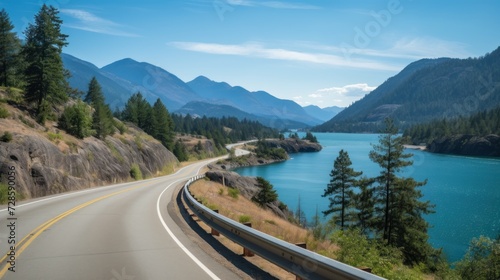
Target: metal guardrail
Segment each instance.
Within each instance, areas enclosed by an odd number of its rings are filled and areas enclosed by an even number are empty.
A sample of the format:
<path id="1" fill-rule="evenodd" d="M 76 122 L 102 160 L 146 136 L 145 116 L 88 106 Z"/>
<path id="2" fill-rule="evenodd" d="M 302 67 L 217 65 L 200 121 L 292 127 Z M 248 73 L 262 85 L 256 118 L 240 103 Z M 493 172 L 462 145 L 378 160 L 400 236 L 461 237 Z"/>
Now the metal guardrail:
<path id="1" fill-rule="evenodd" d="M 380 277 L 323 256 L 308 250 L 266 234 L 232 220 L 213 211 L 200 203 L 190 194 L 189 189 L 190 184 L 206 176 L 200 175 L 190 179 L 184 186 L 183 195 L 190 209 L 206 224 L 231 240 L 258 255 L 303 279 L 367 279 L 372 280 L 385 279 Z"/>

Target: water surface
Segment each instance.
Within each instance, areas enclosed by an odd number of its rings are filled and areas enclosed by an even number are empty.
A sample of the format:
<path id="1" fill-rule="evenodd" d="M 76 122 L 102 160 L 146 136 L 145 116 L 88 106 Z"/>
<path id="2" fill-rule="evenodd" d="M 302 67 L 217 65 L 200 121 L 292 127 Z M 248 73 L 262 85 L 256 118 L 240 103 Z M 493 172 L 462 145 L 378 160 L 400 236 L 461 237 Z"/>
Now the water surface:
<path id="1" fill-rule="evenodd" d="M 421 188 L 425 199 L 436 205 L 434 214 L 425 217 L 433 227 L 429 230 L 430 242 L 436 248 L 443 248 L 451 262 L 461 259 L 466 250 L 471 239 L 483 235 L 495 238 L 500 234 L 500 184 L 498 178 L 500 174 L 500 160 L 496 159 L 442 155 L 413 150 L 407 150 L 413 154 L 414 165 L 401 173 L 406 177 L 410 176 L 419 181 L 428 180 L 428 184 Z M 329 174 L 333 167 L 333 162 L 341 149 L 348 151 L 355 170 L 363 171 L 365 176 L 377 176 L 380 171 L 379 166 L 369 160 L 368 154 L 372 149 L 371 143 L 378 144 L 378 135 L 367 134 L 317 133 L 316 135 L 323 148 L 322 152 L 312 153 L 292 154 L 289 161 L 263 166 L 241 168 L 235 171 L 244 176 L 262 176 L 273 184 L 281 200 L 293 210 L 297 208 L 300 195 L 301 206 L 308 219 L 314 216 L 317 208 L 320 212 L 328 208 L 328 199 L 321 197 L 330 179 Z"/>

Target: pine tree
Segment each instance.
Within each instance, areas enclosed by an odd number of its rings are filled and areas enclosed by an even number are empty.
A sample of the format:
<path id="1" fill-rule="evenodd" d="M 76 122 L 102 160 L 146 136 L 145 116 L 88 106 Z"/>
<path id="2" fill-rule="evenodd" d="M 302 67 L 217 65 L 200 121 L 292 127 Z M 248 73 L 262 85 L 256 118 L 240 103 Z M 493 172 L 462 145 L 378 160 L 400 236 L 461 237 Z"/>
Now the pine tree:
<path id="1" fill-rule="evenodd" d="M 143 95 L 139 92 L 132 95 L 127 102 L 124 109 L 123 113 L 123 117 L 125 121 L 131 122 L 135 124 L 149 134 L 153 131 L 152 116 L 152 108 L 148 101 L 144 99 Z"/>
<path id="2" fill-rule="evenodd" d="M 398 132 L 391 119 L 386 119 L 385 122 L 386 127 L 383 133 L 379 137 L 379 144 L 373 145 L 373 149 L 369 155 L 370 159 L 379 165 L 382 169 L 380 175 L 376 179 L 380 185 L 375 188 L 375 196 L 378 205 L 377 210 L 381 211 L 380 220 L 377 224 L 383 233 L 383 239 L 387 241 L 390 246 L 392 243 L 392 236 L 391 232 L 393 228 L 391 224 L 392 219 L 391 204 L 394 199 L 397 175 L 395 174 L 404 167 L 412 165 L 412 161 L 408 160 L 412 155 L 404 153 L 403 138 L 397 134 Z"/>
<path id="3" fill-rule="evenodd" d="M 179 140 L 177 140 L 174 146 L 173 151 L 174 155 L 176 156 L 179 161 L 187 161 L 189 158 L 189 156 L 183 143 Z"/>
<path id="4" fill-rule="evenodd" d="M 373 189 L 370 187 L 373 183 L 373 179 L 364 177 L 357 181 L 357 185 L 361 190 L 353 196 L 354 206 L 356 210 L 354 220 L 354 226 L 359 228 L 360 232 L 367 235 L 371 232 L 373 227 L 374 211 Z"/>
<path id="5" fill-rule="evenodd" d="M 111 111 L 109 107 L 105 102 L 104 96 L 100 85 L 95 77 L 93 77 L 90 82 L 87 94 L 84 101 L 91 105 L 94 109 L 92 121 L 92 127 L 95 131 L 97 138 L 103 139 L 114 132 L 113 121 L 113 116 Z"/>
<path id="6" fill-rule="evenodd" d="M 14 27 L 11 22 L 8 14 L 3 8 L 0 12 L 0 85 L 8 87 L 13 85 L 14 76 L 16 71 L 16 61 L 20 48 L 20 43 L 16 33 L 11 31 L 15 28 Z"/>
<path id="7" fill-rule="evenodd" d="M 22 52 L 27 64 L 24 74 L 27 82 L 25 97 L 26 101 L 30 103 L 34 102 L 36 106 L 38 120 L 43 123 L 50 112 L 49 110 L 50 104 L 57 104 L 67 99 L 67 95 L 66 91 L 68 87 L 66 79 L 67 72 L 64 70 L 61 55 L 63 47 L 67 45 L 66 38 L 68 36 L 61 33 L 61 27 L 62 21 L 58 16 L 58 12 L 56 8 L 44 4 L 39 12 L 35 17 L 35 23 L 28 26 L 25 32 L 26 41 L 23 47 Z"/>
<path id="8" fill-rule="evenodd" d="M 263 206 L 268 203 L 276 201 L 276 200 L 278 196 L 273 188 L 273 185 L 268 181 L 261 177 L 257 177 L 257 185 L 260 189 L 260 190 L 253 198 L 254 201 L 260 205 Z"/>
<path id="9" fill-rule="evenodd" d="M 363 172 L 357 172 L 351 167 L 352 163 L 347 152 L 342 149 L 339 153 L 339 155 L 334 162 L 334 167 L 330 174 L 331 180 L 324 192 L 323 197 L 329 197 L 330 202 L 328 210 L 322 211 L 325 216 L 330 214 L 339 212 L 340 226 L 341 230 L 345 229 L 347 220 L 348 212 L 353 205 L 353 201 L 352 201 L 354 194 L 353 189 L 356 184 L 356 177 L 360 176 Z"/>
<path id="10" fill-rule="evenodd" d="M 374 222 L 376 229 L 382 233 L 382 239 L 386 241 L 388 245 L 402 248 L 406 263 L 412 263 L 425 262 L 427 257 L 431 254 L 431 250 L 427 242 L 427 229 L 429 226 L 422 215 L 432 213 L 432 205 L 428 202 L 422 202 L 418 200 L 422 197 L 421 192 L 415 188 L 425 185 L 427 182 L 418 182 L 411 178 L 401 178 L 396 175 L 403 168 L 412 165 L 410 158 L 412 154 L 404 153 L 404 138 L 397 134 L 397 131 L 392 120 L 386 119 L 385 123 L 386 127 L 384 132 L 379 138 L 379 145 L 373 145 L 374 150 L 370 152 L 370 159 L 379 165 L 382 169 L 380 175 L 375 179 L 379 184 L 373 188 L 374 193 L 375 211 L 379 213 Z"/>
<path id="11" fill-rule="evenodd" d="M 153 131 L 152 136 L 158 140 L 166 147 L 170 150 L 172 150 L 174 145 L 174 124 L 172 119 L 167 109 L 160 99 L 158 98 L 153 106 L 152 111 L 152 116 L 153 126 L 152 124 Z"/>

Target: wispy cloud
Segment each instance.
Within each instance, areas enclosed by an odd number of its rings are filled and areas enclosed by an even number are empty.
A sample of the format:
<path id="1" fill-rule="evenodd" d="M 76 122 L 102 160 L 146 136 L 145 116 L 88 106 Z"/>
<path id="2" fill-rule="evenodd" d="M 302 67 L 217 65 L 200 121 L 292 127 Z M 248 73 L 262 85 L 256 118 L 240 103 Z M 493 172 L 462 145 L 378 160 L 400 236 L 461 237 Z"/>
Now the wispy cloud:
<path id="1" fill-rule="evenodd" d="M 125 31 L 124 30 L 126 27 L 122 25 L 106 19 L 97 16 L 91 13 L 84 10 L 74 9 L 61 9 L 60 11 L 61 13 L 70 17 L 76 21 L 65 24 L 66 27 L 83 30 L 91 32 L 124 37 L 140 37 L 139 35 Z"/>
<path id="2" fill-rule="evenodd" d="M 334 105 L 344 107 L 348 106 L 354 102 L 362 98 L 377 87 L 371 86 L 365 83 L 359 83 L 357 84 L 352 84 L 339 87 L 334 87 L 319 89 L 312 93 L 308 94 L 306 99 L 301 96 L 298 98 L 294 98 L 295 101 L 302 105 L 315 104 L 322 104 L 330 106 Z"/>
<path id="3" fill-rule="evenodd" d="M 311 43 L 310 42 L 309 47 L 319 50 L 340 54 L 350 58 L 363 57 L 398 59 L 415 60 L 425 58 L 451 57 L 456 58 L 466 58 L 471 55 L 466 50 L 467 45 L 463 43 L 443 40 L 441 39 L 430 37 L 405 37 L 398 40 L 393 44 L 384 49 L 357 48 L 347 43 L 343 43 L 338 46 L 328 46 Z"/>
<path id="4" fill-rule="evenodd" d="M 241 0 L 227 0 L 227 4 L 234 6 L 260 7 L 264 7 L 278 9 L 298 9 L 302 10 L 319 9 L 319 7 L 313 5 L 301 3 L 290 3 L 282 1 L 263 1 Z"/>
<path id="5" fill-rule="evenodd" d="M 269 48 L 260 43 L 230 44 L 204 43 L 200 42 L 173 42 L 168 44 L 177 48 L 190 51 L 222 55 L 230 55 L 254 57 L 269 59 L 312 63 L 340 67 L 356 68 L 377 70 L 392 71 L 397 71 L 403 68 L 401 66 L 382 63 L 374 60 L 350 59 L 340 55 L 335 55 L 324 53 L 318 53 L 292 50 L 280 48 Z"/>

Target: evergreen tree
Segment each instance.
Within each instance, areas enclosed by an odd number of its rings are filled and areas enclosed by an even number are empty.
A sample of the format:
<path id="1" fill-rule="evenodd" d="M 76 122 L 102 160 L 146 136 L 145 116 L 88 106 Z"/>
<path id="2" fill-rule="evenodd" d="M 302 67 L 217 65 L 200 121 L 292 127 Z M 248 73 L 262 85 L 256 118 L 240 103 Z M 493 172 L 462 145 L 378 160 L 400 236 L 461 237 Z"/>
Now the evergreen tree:
<path id="1" fill-rule="evenodd" d="M 105 102 L 104 96 L 102 92 L 101 87 L 96 78 L 94 76 L 90 81 L 87 94 L 84 101 L 90 104 L 94 109 L 92 121 L 92 127 L 95 131 L 97 138 L 103 139 L 114 132 L 113 120 L 113 116 L 111 111 L 109 107 Z"/>
<path id="2" fill-rule="evenodd" d="M 170 115 L 167 109 L 160 99 L 158 98 L 153 106 L 152 111 L 153 131 L 152 136 L 157 139 L 166 147 L 170 150 L 172 150 L 174 145 L 174 124 Z"/>
<path id="3" fill-rule="evenodd" d="M 179 140 L 177 140 L 174 146 L 173 151 L 174 155 L 176 156 L 179 161 L 187 161 L 189 158 L 189 156 L 183 143 Z"/>
<path id="4" fill-rule="evenodd" d="M 311 132 L 307 132 L 305 137 L 302 139 L 307 140 L 308 140 L 313 143 L 318 143 L 318 141 L 316 137 L 317 136 L 314 136 Z"/>
<path id="5" fill-rule="evenodd" d="M 387 241 L 390 246 L 392 243 L 392 234 L 393 227 L 391 224 L 392 218 L 391 203 L 395 198 L 395 191 L 397 178 L 396 173 L 404 167 L 412 165 L 412 161 L 406 160 L 413 155 L 404 153 L 403 138 L 397 134 L 397 129 L 394 125 L 392 119 L 386 119 L 385 122 L 386 127 L 383 133 L 379 137 L 379 144 L 373 146 L 374 150 L 371 151 L 369 155 L 370 159 L 379 165 L 382 169 L 380 175 L 376 179 L 380 185 L 375 188 L 375 197 L 377 204 L 376 210 L 381 212 L 380 218 L 377 224 L 383 233 L 383 239 Z"/>
<path id="6" fill-rule="evenodd" d="M 13 85 L 14 80 L 13 76 L 15 75 L 16 69 L 16 59 L 18 55 L 20 48 L 20 43 L 16 33 L 11 31 L 15 28 L 14 27 L 11 22 L 8 14 L 3 8 L 0 12 L 0 85 L 8 87 Z"/>
<path id="7" fill-rule="evenodd" d="M 357 185 L 360 189 L 359 193 L 355 193 L 353 197 L 354 205 L 356 210 L 354 219 L 354 223 L 355 227 L 359 228 L 360 232 L 367 235 L 370 233 L 373 227 L 374 211 L 373 189 L 369 187 L 373 184 L 373 180 L 369 178 L 364 177 L 357 181 Z"/>
<path id="8" fill-rule="evenodd" d="M 396 175 L 403 168 L 413 164 L 409 158 L 413 155 L 404 153 L 403 138 L 398 134 L 393 122 L 389 119 L 385 120 L 386 127 L 385 131 L 379 138 L 379 145 L 373 145 L 374 150 L 369 155 L 371 160 L 378 164 L 382 169 L 380 175 L 375 179 L 379 184 L 373 188 L 374 193 L 375 211 L 379 213 L 374 221 L 375 228 L 382 233 L 382 238 L 386 241 L 388 245 L 403 248 L 403 253 L 405 258 L 405 262 L 412 263 L 425 262 L 431 252 L 427 242 L 427 229 L 429 226 L 421 215 L 431 213 L 432 205 L 428 202 L 420 202 L 419 200 L 422 196 L 421 192 L 415 188 L 425 185 L 427 182 L 417 182 L 411 178 L 401 178 Z"/>
<path id="9" fill-rule="evenodd" d="M 92 121 L 92 126 L 95 131 L 97 137 L 101 139 L 105 139 L 107 135 L 112 135 L 114 132 L 114 126 L 112 112 L 107 104 L 95 104 L 94 111 Z"/>
<path id="10" fill-rule="evenodd" d="M 428 223 L 422 216 L 435 212 L 431 210 L 433 207 L 429 201 L 419 201 L 423 196 L 421 192 L 418 188 L 426 184 L 426 182 L 418 182 L 411 178 L 398 178 L 395 187 L 391 210 L 392 241 L 394 246 L 401 249 L 405 258 L 405 262 L 409 264 L 425 263 L 427 259 L 434 251 L 428 243 L 428 236 L 427 231 L 429 227 Z"/>
<path id="11" fill-rule="evenodd" d="M 126 104 L 123 112 L 122 112 L 124 120 L 131 122 L 135 124 L 149 134 L 153 131 L 152 112 L 152 108 L 148 101 L 144 99 L 143 95 L 139 92 L 138 92 L 130 97 Z"/>
<path id="12" fill-rule="evenodd" d="M 62 20 L 59 18 L 57 9 L 53 7 L 44 4 L 39 12 L 35 17 L 35 23 L 28 26 L 25 32 L 26 41 L 22 51 L 27 63 L 24 73 L 27 84 L 26 89 L 25 98 L 27 102 L 36 104 L 37 116 L 38 120 L 43 123 L 49 113 L 49 104 L 56 104 L 66 100 L 67 96 L 66 91 L 68 87 L 66 80 L 67 73 L 64 69 L 61 57 L 62 48 L 67 45 L 66 38 L 68 36 L 61 33 L 61 28 Z"/>
<path id="13" fill-rule="evenodd" d="M 278 196 L 273 188 L 273 185 L 268 181 L 261 177 L 257 177 L 257 185 L 260 189 L 260 190 L 253 198 L 253 200 L 261 206 L 263 206 L 268 203 L 276 201 L 276 200 Z"/>
<path id="14" fill-rule="evenodd" d="M 331 180 L 324 192 L 323 197 L 329 197 L 330 204 L 328 210 L 322 211 L 325 216 L 330 214 L 339 212 L 340 228 L 344 231 L 348 218 L 348 211 L 354 205 L 352 200 L 354 195 L 353 189 L 356 184 L 356 177 L 360 176 L 363 172 L 357 172 L 351 167 L 352 163 L 349 157 L 348 152 L 341 150 L 338 157 L 334 160 L 334 167 L 330 174 Z"/>

